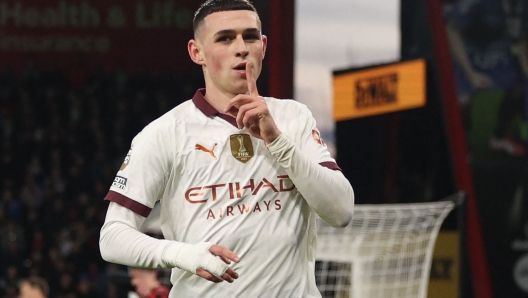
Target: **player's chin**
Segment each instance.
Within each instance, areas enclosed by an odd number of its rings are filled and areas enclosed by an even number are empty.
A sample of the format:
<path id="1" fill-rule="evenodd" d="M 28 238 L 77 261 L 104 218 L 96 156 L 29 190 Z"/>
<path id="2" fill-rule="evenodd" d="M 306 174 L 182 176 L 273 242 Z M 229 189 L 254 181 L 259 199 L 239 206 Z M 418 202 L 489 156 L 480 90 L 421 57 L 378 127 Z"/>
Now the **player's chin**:
<path id="1" fill-rule="evenodd" d="M 248 91 L 247 85 L 245 83 L 244 85 L 234 86 L 233 85 L 232 92 L 234 94 L 246 94 Z"/>

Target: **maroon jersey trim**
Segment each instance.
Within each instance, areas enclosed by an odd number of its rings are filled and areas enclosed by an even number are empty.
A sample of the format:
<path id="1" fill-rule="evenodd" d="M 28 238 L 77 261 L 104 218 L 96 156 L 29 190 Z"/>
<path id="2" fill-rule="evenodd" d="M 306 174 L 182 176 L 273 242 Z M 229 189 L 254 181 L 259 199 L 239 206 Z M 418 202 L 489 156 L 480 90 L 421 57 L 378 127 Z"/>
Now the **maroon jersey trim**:
<path id="1" fill-rule="evenodd" d="M 125 196 L 114 191 L 109 191 L 107 195 L 104 200 L 114 202 L 144 217 L 148 217 L 152 209 L 152 208 L 146 206 Z"/>
<path id="2" fill-rule="evenodd" d="M 208 103 L 204 97 L 205 93 L 206 92 L 204 88 L 200 88 L 202 89 L 198 89 L 192 99 L 192 100 L 195 105 L 204 115 L 208 117 L 217 116 L 225 120 L 234 126 L 238 128 L 235 118 L 228 115 L 222 114 L 218 112 L 215 108 Z"/>
<path id="3" fill-rule="evenodd" d="M 342 171 L 341 169 L 336 163 L 332 162 L 323 162 L 319 164 L 321 165 L 321 166 L 329 168 L 329 169 Z"/>

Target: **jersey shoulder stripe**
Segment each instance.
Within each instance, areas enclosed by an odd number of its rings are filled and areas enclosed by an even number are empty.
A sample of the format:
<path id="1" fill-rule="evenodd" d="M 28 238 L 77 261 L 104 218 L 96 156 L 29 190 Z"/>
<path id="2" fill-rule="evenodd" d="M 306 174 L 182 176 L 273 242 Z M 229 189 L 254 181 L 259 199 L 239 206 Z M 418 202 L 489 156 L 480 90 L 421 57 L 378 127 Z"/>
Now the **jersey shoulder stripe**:
<path id="1" fill-rule="evenodd" d="M 109 191 L 107 195 L 104 199 L 106 201 L 114 202 L 144 217 L 148 217 L 148 216 L 152 210 L 153 209 L 140 203 L 119 193 L 113 191 Z"/>

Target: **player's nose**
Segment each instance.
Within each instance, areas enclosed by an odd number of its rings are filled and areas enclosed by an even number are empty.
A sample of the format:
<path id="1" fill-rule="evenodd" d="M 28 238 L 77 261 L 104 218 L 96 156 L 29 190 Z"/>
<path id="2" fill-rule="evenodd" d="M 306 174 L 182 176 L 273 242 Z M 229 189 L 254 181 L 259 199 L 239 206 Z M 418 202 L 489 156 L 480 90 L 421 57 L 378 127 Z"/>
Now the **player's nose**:
<path id="1" fill-rule="evenodd" d="M 246 43 L 243 37 L 242 36 L 238 36 L 235 41 L 236 52 L 236 56 L 239 57 L 246 57 L 248 54 L 248 48 Z"/>

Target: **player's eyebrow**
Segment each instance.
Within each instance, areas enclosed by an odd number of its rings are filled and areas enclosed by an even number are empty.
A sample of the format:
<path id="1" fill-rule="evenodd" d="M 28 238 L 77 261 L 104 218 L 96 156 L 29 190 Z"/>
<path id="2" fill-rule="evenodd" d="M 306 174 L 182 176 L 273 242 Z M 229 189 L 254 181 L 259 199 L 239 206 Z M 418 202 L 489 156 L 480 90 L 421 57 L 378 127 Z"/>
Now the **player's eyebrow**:
<path id="1" fill-rule="evenodd" d="M 225 30 L 221 30 L 215 33 L 214 36 L 229 35 L 236 34 L 236 30 L 232 29 L 223 29 Z M 243 30 L 243 34 L 259 34 L 260 36 L 260 30 L 257 28 L 247 28 Z"/>

